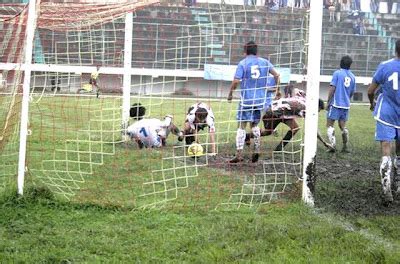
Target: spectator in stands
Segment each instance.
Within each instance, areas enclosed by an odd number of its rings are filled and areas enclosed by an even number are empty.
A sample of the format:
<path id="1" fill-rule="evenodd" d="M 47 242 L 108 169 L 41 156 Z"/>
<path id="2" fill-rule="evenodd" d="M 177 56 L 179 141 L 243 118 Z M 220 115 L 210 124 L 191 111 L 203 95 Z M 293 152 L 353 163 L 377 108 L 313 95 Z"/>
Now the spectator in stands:
<path id="1" fill-rule="evenodd" d="M 353 0 L 352 4 L 353 3 L 352 11 L 353 10 L 361 10 L 360 1 L 361 0 Z"/>
<path id="2" fill-rule="evenodd" d="M 269 9 L 273 11 L 278 11 L 279 9 L 279 7 L 278 0 L 267 0 L 269 1 L 268 6 Z"/>
<path id="3" fill-rule="evenodd" d="M 393 0 L 387 0 L 387 13 L 390 14 L 392 13 L 393 4 Z"/>
<path id="4" fill-rule="evenodd" d="M 374 12 L 378 12 L 379 0 L 371 0 L 370 5 L 371 11 Z"/>
<path id="5" fill-rule="evenodd" d="M 185 0 L 185 4 L 187 7 L 191 7 L 192 5 L 192 0 Z"/>
<path id="6" fill-rule="evenodd" d="M 339 0 L 337 2 L 336 0 L 335 8 L 335 12 L 336 22 L 340 22 L 341 14 L 341 4 Z"/>
<path id="7" fill-rule="evenodd" d="M 334 22 L 335 20 L 335 4 L 333 0 L 330 0 L 329 7 L 328 6 L 329 14 L 329 20 L 330 22 Z"/>
<path id="8" fill-rule="evenodd" d="M 287 0 L 279 0 L 279 6 L 282 7 L 286 7 L 287 5 Z"/>
<path id="9" fill-rule="evenodd" d="M 359 17 L 355 22 L 353 25 L 353 30 L 354 34 L 359 35 L 366 35 L 366 30 L 363 17 Z"/>
<path id="10" fill-rule="evenodd" d="M 295 4 L 294 7 L 300 8 L 300 0 L 295 0 Z"/>
<path id="11" fill-rule="evenodd" d="M 303 8 L 309 8 L 310 6 L 310 0 L 303 0 Z"/>
<path id="12" fill-rule="evenodd" d="M 342 0 L 342 6 L 341 10 L 346 12 L 350 11 L 350 0 Z"/>

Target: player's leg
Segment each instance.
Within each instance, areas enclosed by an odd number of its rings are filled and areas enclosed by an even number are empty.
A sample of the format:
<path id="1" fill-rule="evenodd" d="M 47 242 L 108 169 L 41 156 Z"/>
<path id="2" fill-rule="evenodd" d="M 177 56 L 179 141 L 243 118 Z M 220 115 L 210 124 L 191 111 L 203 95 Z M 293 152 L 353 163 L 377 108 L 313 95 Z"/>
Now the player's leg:
<path id="1" fill-rule="evenodd" d="M 260 149 L 261 141 L 260 136 L 261 138 L 261 132 L 259 127 L 258 126 L 259 123 L 261 119 L 261 110 L 253 110 L 252 113 L 252 121 L 251 123 L 252 135 L 254 139 L 254 147 L 252 157 L 252 161 L 253 163 L 258 161 L 260 153 Z"/>
<path id="2" fill-rule="evenodd" d="M 297 132 L 299 131 L 299 126 L 296 120 L 297 119 L 287 119 L 283 122 L 290 128 L 289 130 L 278 145 L 276 147 L 274 150 L 275 151 L 282 151 L 283 149 Z"/>
<path id="3" fill-rule="evenodd" d="M 396 129 L 392 127 L 385 125 L 378 121 L 376 125 L 375 138 L 376 140 L 381 142 L 381 149 L 382 155 L 379 172 L 380 172 L 382 188 L 383 192 L 384 203 L 389 203 L 393 201 L 393 198 L 391 190 L 391 175 L 393 166 L 391 156 L 391 143 L 395 136 Z"/>
<path id="4" fill-rule="evenodd" d="M 381 141 L 382 157 L 380 167 L 381 182 L 384 196 L 385 202 L 391 202 L 393 201 L 393 197 L 391 191 L 391 174 L 392 170 L 391 149 L 391 142 L 389 141 Z"/>
<path id="5" fill-rule="evenodd" d="M 394 168 L 393 181 L 394 191 L 398 194 L 400 194 L 400 140 L 398 136 L 397 138 L 395 147 L 396 149 L 396 155 L 394 161 Z M 398 133 L 399 135 L 399 130 Z"/>
<path id="6" fill-rule="evenodd" d="M 267 114 L 263 116 L 263 124 L 264 128 L 260 131 L 260 135 L 261 137 L 266 136 L 268 136 L 272 134 L 280 123 L 282 122 L 282 118 L 273 117 L 272 115 L 267 115 Z M 253 133 L 247 133 L 245 143 L 246 141 L 246 145 L 250 145 L 251 143 L 250 139 L 255 137 L 254 136 Z"/>
<path id="7" fill-rule="evenodd" d="M 96 98 L 100 98 L 99 97 L 101 93 L 101 91 L 98 85 L 97 84 L 95 85 L 96 89 Z"/>
<path id="8" fill-rule="evenodd" d="M 327 142 L 324 140 L 319 131 L 318 130 L 317 135 L 318 140 L 320 140 L 325 147 L 329 149 L 333 149 L 334 150 L 332 146 Z"/>
<path id="9" fill-rule="evenodd" d="M 343 144 L 342 149 L 341 151 L 345 153 L 349 153 L 348 145 L 349 137 L 349 132 L 346 126 L 346 121 L 342 120 L 339 120 L 339 127 L 341 130 L 342 134 L 342 138 Z"/>
<path id="10" fill-rule="evenodd" d="M 236 155 L 233 159 L 228 162 L 233 163 L 237 163 L 243 161 L 243 150 L 245 142 L 246 137 L 246 133 L 245 129 L 248 121 L 250 121 L 251 116 L 251 112 L 247 109 L 245 109 L 239 105 L 237 115 L 236 117 L 238 121 L 238 127 L 236 135 Z"/>
<path id="11" fill-rule="evenodd" d="M 247 122 L 243 121 L 241 121 L 238 123 L 238 127 L 236 135 L 236 154 L 234 158 L 229 161 L 231 163 L 235 163 L 242 162 L 243 160 L 243 150 L 245 142 L 246 133 L 245 130 Z"/>
<path id="12" fill-rule="evenodd" d="M 329 142 L 333 148 L 333 149 L 334 150 L 329 152 L 334 152 L 336 149 L 336 141 L 334 125 L 335 120 L 339 120 L 339 118 L 338 113 L 336 108 L 332 106 L 330 106 L 327 113 L 327 125 L 326 123 L 327 129 L 327 135 Z"/>
<path id="13" fill-rule="evenodd" d="M 348 119 L 349 110 L 347 109 L 339 109 L 340 113 L 340 118 L 338 122 L 339 128 L 341 129 L 342 135 L 342 140 L 343 144 L 342 148 L 342 152 L 347 153 L 349 153 L 348 145 L 349 137 L 349 132 L 346 126 L 346 123 Z"/>

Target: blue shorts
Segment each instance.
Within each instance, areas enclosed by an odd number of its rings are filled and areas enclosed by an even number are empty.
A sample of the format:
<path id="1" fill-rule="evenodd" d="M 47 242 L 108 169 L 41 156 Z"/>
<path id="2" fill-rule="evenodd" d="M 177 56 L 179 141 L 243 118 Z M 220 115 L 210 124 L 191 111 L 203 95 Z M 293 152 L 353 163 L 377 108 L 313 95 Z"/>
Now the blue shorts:
<path id="1" fill-rule="evenodd" d="M 377 141 L 387 141 L 400 140 L 400 129 L 389 125 L 384 124 L 378 121 L 376 122 L 375 139 Z"/>
<path id="2" fill-rule="evenodd" d="M 237 120 L 241 122 L 251 122 L 257 124 L 260 122 L 261 118 L 261 113 L 262 109 L 257 107 L 242 107 L 240 104 L 238 109 L 237 116 Z"/>
<path id="3" fill-rule="evenodd" d="M 329 109 L 327 113 L 327 118 L 332 120 L 336 120 L 347 121 L 348 119 L 349 113 L 349 109 L 338 108 L 333 106 L 329 106 Z"/>

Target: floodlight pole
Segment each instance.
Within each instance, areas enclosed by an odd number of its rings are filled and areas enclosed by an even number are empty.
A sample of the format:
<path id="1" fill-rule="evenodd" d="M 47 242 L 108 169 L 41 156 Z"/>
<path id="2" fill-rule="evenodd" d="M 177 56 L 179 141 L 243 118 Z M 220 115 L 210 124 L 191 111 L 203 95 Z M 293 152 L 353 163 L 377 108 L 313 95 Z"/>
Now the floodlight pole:
<path id="1" fill-rule="evenodd" d="M 28 130 L 28 124 L 29 98 L 30 88 L 31 70 L 32 60 L 33 46 L 34 34 L 36 26 L 36 0 L 29 0 L 28 13 L 28 17 L 26 27 L 25 51 L 24 66 L 24 76 L 23 87 L 22 104 L 21 111 L 20 132 L 20 136 L 19 157 L 18 164 L 17 191 L 19 195 L 23 195 L 24 182 L 25 174 L 26 150 Z"/>
<path id="2" fill-rule="evenodd" d="M 315 175 L 317 143 L 318 123 L 318 102 L 319 96 L 320 74 L 321 42 L 323 11 L 322 0 L 311 0 L 310 9 L 309 34 L 308 60 L 307 65 L 307 96 L 306 103 L 307 109 L 305 121 L 305 135 L 304 146 L 303 169 L 303 178 L 302 199 L 307 205 L 314 206 Z"/>
<path id="3" fill-rule="evenodd" d="M 122 128 L 122 132 L 125 134 L 129 119 L 130 100 L 131 78 L 131 71 L 132 49 L 132 43 L 133 21 L 133 13 L 127 13 L 125 17 L 125 28 L 124 51 L 124 63 L 123 86 L 123 91 L 122 114 L 122 122 L 121 126 Z"/>

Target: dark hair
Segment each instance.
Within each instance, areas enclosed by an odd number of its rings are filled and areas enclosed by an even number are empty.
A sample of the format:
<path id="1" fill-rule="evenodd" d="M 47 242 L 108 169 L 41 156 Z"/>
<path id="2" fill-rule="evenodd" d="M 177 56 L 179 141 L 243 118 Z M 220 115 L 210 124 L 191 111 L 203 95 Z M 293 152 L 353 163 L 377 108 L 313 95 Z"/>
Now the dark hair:
<path id="1" fill-rule="evenodd" d="M 353 62 L 350 56 L 346 55 L 342 57 L 340 63 L 340 68 L 348 70 L 349 69 L 350 69 L 352 62 Z"/>
<path id="2" fill-rule="evenodd" d="M 321 99 L 319 99 L 319 110 L 323 110 L 325 108 L 324 101 Z"/>
<path id="3" fill-rule="evenodd" d="M 400 39 L 396 41 L 395 47 L 395 51 L 397 56 L 400 57 Z"/>
<path id="4" fill-rule="evenodd" d="M 130 117 L 135 118 L 133 119 L 141 120 L 145 114 L 146 110 L 146 108 L 139 103 L 133 103 L 130 109 Z"/>
<path id="5" fill-rule="evenodd" d="M 246 54 L 247 55 L 257 55 L 257 46 L 254 41 L 250 41 L 244 46 L 244 50 Z"/>
<path id="6" fill-rule="evenodd" d="M 201 107 L 196 110 L 195 115 L 196 119 L 197 119 L 202 122 L 207 118 L 208 113 L 207 109 Z"/>

